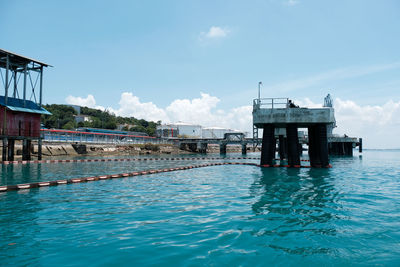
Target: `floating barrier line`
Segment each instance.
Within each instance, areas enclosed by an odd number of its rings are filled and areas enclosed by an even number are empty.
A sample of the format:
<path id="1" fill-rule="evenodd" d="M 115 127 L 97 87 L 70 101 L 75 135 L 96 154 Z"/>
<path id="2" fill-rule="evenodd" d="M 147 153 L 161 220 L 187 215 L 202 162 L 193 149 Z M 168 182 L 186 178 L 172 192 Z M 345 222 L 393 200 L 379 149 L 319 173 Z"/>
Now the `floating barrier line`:
<path id="1" fill-rule="evenodd" d="M 261 165 L 255 163 L 235 162 L 222 162 L 220 163 L 211 163 L 196 165 L 186 166 L 182 167 L 168 168 L 153 170 L 136 171 L 134 172 L 106 175 L 94 176 L 88 177 L 67 179 L 59 180 L 38 182 L 13 185 L 0 186 L 0 192 L 12 191 L 17 190 L 23 190 L 35 188 L 45 187 L 78 183 L 95 181 L 102 180 L 121 178 L 151 174 L 176 171 L 197 168 L 213 166 L 232 165 L 244 165 L 262 167 L 290 167 L 287 165 Z M 312 166 L 304 166 L 296 165 L 295 168 L 309 168 Z"/>
<path id="2" fill-rule="evenodd" d="M 164 158 L 129 158 L 99 159 L 90 159 L 68 160 L 34 160 L 28 161 L 24 160 L 14 161 L 4 161 L 1 163 L 5 165 L 14 164 L 23 164 L 54 163 L 67 163 L 90 162 L 107 162 L 118 161 L 122 162 L 135 161 L 151 161 L 174 160 L 178 161 L 191 160 L 236 160 L 240 159 L 253 160 L 259 160 L 259 157 L 232 157 L 228 158 L 214 157 L 190 158 L 181 158 L 177 157 L 177 158 L 166 157 Z M 304 159 L 299 160 L 304 162 L 308 162 L 311 160 Z M 276 158 L 275 161 L 280 161 L 280 159 Z"/>
<path id="3" fill-rule="evenodd" d="M 72 160 L 35 160 L 27 161 L 23 160 L 15 161 L 4 161 L 1 163 L 5 165 L 14 164 L 30 164 L 35 163 L 33 164 L 44 163 L 67 163 L 88 162 L 107 162 L 118 161 L 122 162 L 137 161 L 149 161 L 172 160 L 180 161 L 189 160 L 236 160 L 240 159 L 253 160 L 259 160 L 259 157 L 233 157 L 229 158 L 213 157 L 191 158 L 181 158 L 177 157 L 177 158 L 166 157 L 164 158 L 129 158 L 99 159 L 82 159 L 76 160 L 78 159 Z"/>

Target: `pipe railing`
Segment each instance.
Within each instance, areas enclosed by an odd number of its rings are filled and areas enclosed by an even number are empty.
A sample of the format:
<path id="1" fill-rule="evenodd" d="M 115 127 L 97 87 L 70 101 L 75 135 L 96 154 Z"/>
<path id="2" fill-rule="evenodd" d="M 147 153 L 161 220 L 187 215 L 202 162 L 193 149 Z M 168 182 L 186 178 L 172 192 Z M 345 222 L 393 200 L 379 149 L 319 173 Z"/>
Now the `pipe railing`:
<path id="1" fill-rule="evenodd" d="M 148 136 L 130 135 L 113 134 L 105 133 L 100 133 L 84 132 L 67 130 L 49 129 L 41 129 L 41 136 L 44 141 L 53 142 L 93 143 L 106 144 L 143 144 L 147 143 L 158 144 L 169 144 L 172 143 L 168 140 Z"/>
<path id="2" fill-rule="evenodd" d="M 288 108 L 289 106 L 289 99 L 287 98 L 262 98 L 260 99 L 254 99 L 253 102 L 253 109 L 268 108 L 266 109 L 283 108 Z"/>

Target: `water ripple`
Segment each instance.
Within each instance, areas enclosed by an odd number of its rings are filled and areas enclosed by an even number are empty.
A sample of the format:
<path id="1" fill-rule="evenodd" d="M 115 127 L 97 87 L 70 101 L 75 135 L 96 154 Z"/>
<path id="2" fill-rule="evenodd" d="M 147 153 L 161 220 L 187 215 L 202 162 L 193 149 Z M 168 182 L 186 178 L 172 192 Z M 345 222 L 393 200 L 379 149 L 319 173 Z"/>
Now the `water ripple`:
<path id="1" fill-rule="evenodd" d="M 5 265 L 66 265 L 70 266 L 93 265 L 120 265 L 124 266 L 141 265 L 212 265 L 238 265 L 249 266 L 282 265 L 400 265 L 400 168 L 398 162 L 400 152 L 367 152 L 360 158 L 332 158 L 333 169 L 311 169 L 259 168 L 252 166 L 224 166 L 195 169 L 185 171 L 61 186 L 24 191 L 0 193 L 0 262 Z M 67 178 L 140 169 L 149 169 L 189 165 L 191 161 L 158 162 L 127 162 L 71 164 L 67 170 L 64 165 L 32 166 L 9 166 L 2 169 L 1 183 L 22 182 L 28 179 L 38 180 L 59 177 Z"/>

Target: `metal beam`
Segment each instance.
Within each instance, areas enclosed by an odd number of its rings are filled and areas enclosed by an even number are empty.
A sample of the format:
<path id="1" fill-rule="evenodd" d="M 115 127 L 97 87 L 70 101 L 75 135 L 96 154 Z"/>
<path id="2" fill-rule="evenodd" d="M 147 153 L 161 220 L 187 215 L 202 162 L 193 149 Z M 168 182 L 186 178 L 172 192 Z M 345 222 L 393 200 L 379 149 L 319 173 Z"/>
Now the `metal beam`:
<path id="1" fill-rule="evenodd" d="M 28 68 L 28 70 L 29 70 L 32 71 L 30 70 L 40 72 L 42 68 L 43 67 L 31 67 L 33 68 Z"/>
<path id="2" fill-rule="evenodd" d="M 39 103 L 40 108 L 42 105 L 42 94 L 43 78 L 43 66 L 41 66 L 40 75 L 40 90 Z"/>
<path id="3" fill-rule="evenodd" d="M 9 56 L 7 55 L 6 69 L 5 80 L 5 105 L 7 105 L 8 97 L 8 87 L 9 85 L 8 80 L 9 64 Z"/>
<path id="4" fill-rule="evenodd" d="M 26 107 L 26 90 L 27 74 L 27 65 L 26 63 L 24 70 L 24 82 L 23 91 L 23 95 L 24 107 Z"/>
<path id="5" fill-rule="evenodd" d="M 13 97 L 15 98 L 16 97 L 17 87 L 17 73 L 18 72 L 14 71 L 14 88 Z"/>
<path id="6" fill-rule="evenodd" d="M 9 61 L 9 66 L 12 67 L 16 68 L 14 67 L 20 67 L 24 65 L 25 64 L 20 63 L 16 63 L 11 61 L 10 63 Z M 0 62 L 5 63 L 8 61 L 6 60 L 0 60 Z"/>

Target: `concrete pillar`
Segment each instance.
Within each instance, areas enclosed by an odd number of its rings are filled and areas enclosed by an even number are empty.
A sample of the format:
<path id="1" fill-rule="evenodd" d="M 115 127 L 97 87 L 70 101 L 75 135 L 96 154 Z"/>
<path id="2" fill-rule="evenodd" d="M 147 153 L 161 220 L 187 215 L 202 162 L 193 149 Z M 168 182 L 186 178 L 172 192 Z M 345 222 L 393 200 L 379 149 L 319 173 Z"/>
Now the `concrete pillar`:
<path id="1" fill-rule="evenodd" d="M 333 143 L 328 143 L 328 154 L 330 155 L 334 155 L 333 147 Z"/>
<path id="2" fill-rule="evenodd" d="M 287 158 L 287 140 L 283 135 L 279 135 L 279 156 L 282 161 L 284 159 Z"/>
<path id="3" fill-rule="evenodd" d="M 341 155 L 341 153 L 342 147 L 340 142 L 335 142 L 334 144 L 333 142 L 334 154 L 335 155 Z"/>
<path id="4" fill-rule="evenodd" d="M 3 138 L 3 142 L 2 153 L 2 161 L 6 161 L 7 159 L 7 138 Z"/>
<path id="5" fill-rule="evenodd" d="M 23 147 L 22 160 L 31 160 L 31 140 L 24 139 L 23 142 Z"/>
<path id="6" fill-rule="evenodd" d="M 320 158 L 318 156 L 318 151 L 317 153 L 318 147 L 318 142 L 316 141 L 318 138 L 315 125 L 308 127 L 308 139 L 309 137 L 308 144 L 308 152 L 311 165 L 311 166 L 315 167 L 317 166 L 321 166 Z"/>
<path id="7" fill-rule="evenodd" d="M 324 124 L 316 124 L 308 128 L 309 134 L 309 151 L 310 163 L 312 167 L 325 167 L 329 166 L 328 148 L 327 133 L 327 126 Z"/>
<path id="8" fill-rule="evenodd" d="M 276 144 L 275 133 L 275 126 L 272 124 L 265 124 L 263 128 L 263 135 L 261 151 L 261 160 L 260 165 L 273 165 L 273 161 L 275 157 Z"/>
<path id="9" fill-rule="evenodd" d="M 189 143 L 188 145 L 189 149 L 193 152 L 197 152 L 197 144 L 195 143 Z"/>
<path id="10" fill-rule="evenodd" d="M 345 145 L 345 150 L 346 156 L 353 156 L 353 147 L 351 142 L 346 142 Z"/>
<path id="11" fill-rule="evenodd" d="M 182 150 L 186 150 L 187 149 L 187 145 L 185 143 L 181 143 L 180 146 L 181 151 Z"/>
<path id="12" fill-rule="evenodd" d="M 200 147 L 199 152 L 205 154 L 207 153 L 207 145 L 208 147 L 207 143 L 201 143 L 197 146 Z"/>
<path id="13" fill-rule="evenodd" d="M 243 155 L 247 154 L 247 144 L 242 144 L 242 154 L 245 154 Z"/>
<path id="14" fill-rule="evenodd" d="M 227 145 L 222 143 L 220 145 L 220 154 L 226 154 L 227 149 L 226 148 Z"/>
<path id="15" fill-rule="evenodd" d="M 344 155 L 347 156 L 349 155 L 348 143 L 347 142 L 343 142 L 343 145 Z"/>
<path id="16" fill-rule="evenodd" d="M 15 139 L 9 139 L 8 142 L 8 161 L 13 161 L 14 159 L 15 143 Z"/>
<path id="17" fill-rule="evenodd" d="M 299 143 L 299 156 L 301 157 L 303 154 L 303 148 L 301 143 Z"/>
<path id="18" fill-rule="evenodd" d="M 320 151 L 320 155 L 322 166 L 323 167 L 328 167 L 329 165 L 328 146 L 327 129 L 327 125 L 325 124 L 318 124 L 317 126 L 319 138 Z"/>
<path id="19" fill-rule="evenodd" d="M 300 158 L 299 145 L 298 132 L 297 125 L 295 124 L 288 124 L 286 128 L 287 137 L 288 153 L 288 165 L 292 167 L 293 166 L 300 166 Z"/>

